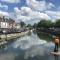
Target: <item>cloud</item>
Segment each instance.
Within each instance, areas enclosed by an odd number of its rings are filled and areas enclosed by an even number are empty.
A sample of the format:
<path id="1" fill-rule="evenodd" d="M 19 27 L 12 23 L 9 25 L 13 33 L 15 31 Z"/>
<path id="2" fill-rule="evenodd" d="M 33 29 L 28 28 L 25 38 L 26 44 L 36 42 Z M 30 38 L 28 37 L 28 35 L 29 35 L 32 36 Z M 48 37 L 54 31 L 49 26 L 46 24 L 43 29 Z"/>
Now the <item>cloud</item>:
<path id="1" fill-rule="evenodd" d="M 16 12 L 20 12 L 20 11 L 17 6 L 16 8 L 15 6 L 14 11 Z"/>
<path id="2" fill-rule="evenodd" d="M 2 8 L 6 10 L 8 10 L 8 6 L 6 5 L 2 5 L 0 2 L 0 8 Z"/>
<path id="3" fill-rule="evenodd" d="M 47 1 L 42 1 L 30 0 L 26 0 L 27 6 L 29 7 L 21 7 L 19 10 L 18 7 L 16 7 L 14 8 L 15 16 L 17 20 L 21 21 L 21 20 L 25 22 L 33 22 L 34 23 L 40 21 L 42 19 L 46 19 L 47 20 L 52 18 L 45 12 L 45 13 L 41 11 L 45 11 L 55 7 L 55 5 L 54 4 L 50 2 L 50 3 L 45 2 Z"/>
<path id="4" fill-rule="evenodd" d="M 21 13 L 19 9 L 17 8 L 19 7 L 15 7 L 14 10 L 14 12 L 12 13 L 15 18 L 15 20 L 19 20 L 17 19 L 19 18 Z"/>
<path id="5" fill-rule="evenodd" d="M 52 18 L 55 19 L 60 18 L 60 12 L 53 11 L 50 9 L 55 8 L 55 5 L 54 4 L 50 2 L 48 3 L 44 0 L 40 1 L 34 0 L 26 0 L 27 6 L 23 6 L 19 8 L 18 7 L 14 7 L 14 12 L 9 12 L 11 13 L 1 11 L 0 13 L 3 15 L 5 15 L 5 14 L 11 18 L 13 18 L 15 20 L 21 22 L 19 21 L 24 21 L 24 22 L 33 24 L 38 22 L 42 19 L 44 19 L 48 20 Z M 21 1 L 19 0 L 1 0 L 2 2 L 13 3 L 19 3 Z M 1 9 L 3 7 L 8 8 L 7 5 L 4 5 L 0 4 Z"/>
<path id="6" fill-rule="evenodd" d="M 24 13 L 28 14 L 26 13 L 32 12 L 32 9 L 29 7 L 21 7 L 22 15 Z"/>
<path id="7" fill-rule="evenodd" d="M 19 8 L 18 7 L 14 7 L 14 12 L 9 13 L 7 12 L 0 11 L 0 16 L 2 14 L 3 15 L 10 16 L 8 17 L 12 18 L 17 21 L 24 21 L 24 22 L 33 24 L 38 22 L 42 19 L 50 20 L 51 19 L 56 19 L 60 18 L 60 12 L 56 11 L 48 10 L 55 7 L 55 5 L 54 4 L 50 2 L 50 3 L 45 2 L 47 1 L 42 1 L 30 0 L 26 0 L 26 2 L 28 6 L 23 6 Z M 18 0 L 14 0 L 13 2 L 10 0 L 0 0 L 2 1 L 6 1 L 4 2 L 11 1 L 10 4 L 11 2 L 14 3 Z M 8 7 L 5 5 L 1 6 L 3 5 L 1 4 L 0 3 L 0 7 Z"/>
<path id="8" fill-rule="evenodd" d="M 4 16 L 8 17 L 9 15 L 9 13 L 7 12 L 0 11 L 0 17 L 3 16 Z"/>
<path id="9" fill-rule="evenodd" d="M 21 1 L 19 0 L 1 0 L 2 2 L 13 3 L 19 3 Z"/>
<path id="10" fill-rule="evenodd" d="M 52 3 L 49 3 L 47 6 L 48 9 L 54 8 L 56 6 Z"/>
<path id="11" fill-rule="evenodd" d="M 26 0 L 27 5 L 33 9 L 35 10 L 42 11 L 49 9 L 51 9 L 51 8 L 56 6 L 54 4 L 50 2 L 50 3 L 45 2 L 47 1 L 42 1 L 30 0 Z"/>
<path id="12" fill-rule="evenodd" d="M 45 1 L 41 1 L 39 2 L 35 0 L 26 0 L 28 6 L 35 10 L 40 10 L 41 11 L 46 9 L 45 5 L 46 5 Z"/>
<path id="13" fill-rule="evenodd" d="M 0 17 L 6 16 L 4 17 L 7 18 L 12 18 L 14 21 L 16 17 L 15 16 L 13 12 L 5 12 L 0 10 Z"/>
<path id="14" fill-rule="evenodd" d="M 45 11 L 51 18 L 54 23 L 57 19 L 60 19 L 60 11 Z"/>
<path id="15" fill-rule="evenodd" d="M 29 22 L 27 21 L 31 22 L 30 21 L 34 23 L 39 21 L 41 20 L 42 19 L 46 19 L 46 20 L 51 18 L 47 15 L 47 14 L 36 11 L 35 11 L 29 7 L 21 7 L 21 9 L 18 9 L 16 6 L 14 9 L 17 20 L 21 21 L 21 20 L 25 22 Z M 38 21 L 37 21 L 37 20 L 38 20 Z"/>
<path id="16" fill-rule="evenodd" d="M 16 17 L 15 16 L 14 12 L 5 12 L 0 10 L 0 17 L 6 16 L 4 17 L 7 18 L 12 18 L 14 21 Z"/>

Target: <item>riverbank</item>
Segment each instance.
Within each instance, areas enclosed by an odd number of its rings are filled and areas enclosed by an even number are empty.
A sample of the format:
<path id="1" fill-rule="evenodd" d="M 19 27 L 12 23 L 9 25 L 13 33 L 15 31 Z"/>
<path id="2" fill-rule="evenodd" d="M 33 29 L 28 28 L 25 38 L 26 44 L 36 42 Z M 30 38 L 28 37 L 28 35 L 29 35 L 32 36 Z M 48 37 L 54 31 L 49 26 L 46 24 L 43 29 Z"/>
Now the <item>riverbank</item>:
<path id="1" fill-rule="evenodd" d="M 36 29 L 38 32 L 42 32 L 48 34 L 55 35 L 56 36 L 60 36 L 60 30 L 56 30 L 50 29 Z"/>
<path id="2" fill-rule="evenodd" d="M 6 34 L 1 34 L 0 37 L 0 45 L 2 45 L 6 43 L 8 43 L 6 42 L 20 37 L 27 34 L 29 31 L 25 31 L 25 32 L 16 33 Z"/>

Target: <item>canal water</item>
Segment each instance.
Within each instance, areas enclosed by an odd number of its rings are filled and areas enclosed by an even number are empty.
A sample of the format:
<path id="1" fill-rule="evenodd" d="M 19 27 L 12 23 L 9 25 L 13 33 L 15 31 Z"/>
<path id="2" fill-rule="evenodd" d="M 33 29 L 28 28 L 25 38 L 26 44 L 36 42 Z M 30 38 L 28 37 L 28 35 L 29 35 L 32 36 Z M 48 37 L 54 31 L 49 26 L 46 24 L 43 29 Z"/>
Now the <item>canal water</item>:
<path id="1" fill-rule="evenodd" d="M 34 33 L 32 33 L 34 32 L 30 33 L 24 36 L 19 38 L 13 42 L 11 44 L 11 42 L 5 45 L 1 48 L 0 49 L 0 60 L 60 60 L 60 56 L 55 56 L 50 54 L 51 50 L 52 52 L 54 48 L 54 44 L 51 40 L 51 37 L 53 36 L 41 33 L 37 34 L 36 32 Z M 60 51 L 60 48 L 59 49 Z"/>

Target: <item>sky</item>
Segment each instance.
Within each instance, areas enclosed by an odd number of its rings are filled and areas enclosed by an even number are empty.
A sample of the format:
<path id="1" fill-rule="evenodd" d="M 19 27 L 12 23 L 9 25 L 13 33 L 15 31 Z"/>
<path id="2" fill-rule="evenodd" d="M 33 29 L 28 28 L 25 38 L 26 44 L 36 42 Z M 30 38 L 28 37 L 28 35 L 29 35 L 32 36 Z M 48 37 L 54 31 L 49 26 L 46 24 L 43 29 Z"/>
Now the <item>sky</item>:
<path id="1" fill-rule="evenodd" d="M 57 21 L 55 20 L 60 19 L 60 0 L 0 0 L 0 16 L 2 16 L 2 15 L 8 18 L 9 17 L 13 19 L 18 22 L 23 21 L 28 24 L 28 23 L 33 24 L 38 22 L 42 19 L 50 20 L 53 21 Z"/>

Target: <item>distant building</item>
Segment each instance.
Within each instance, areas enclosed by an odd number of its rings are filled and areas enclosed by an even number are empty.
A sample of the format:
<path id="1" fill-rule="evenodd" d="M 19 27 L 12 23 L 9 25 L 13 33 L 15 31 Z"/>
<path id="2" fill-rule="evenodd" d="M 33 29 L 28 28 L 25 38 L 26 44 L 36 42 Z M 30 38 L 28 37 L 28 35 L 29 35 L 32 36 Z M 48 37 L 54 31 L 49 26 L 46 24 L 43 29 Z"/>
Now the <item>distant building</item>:
<path id="1" fill-rule="evenodd" d="M 13 20 L 9 18 L 9 22 L 7 23 L 9 23 L 9 27 L 10 29 L 14 29 L 16 24 L 17 23 Z"/>
<path id="2" fill-rule="evenodd" d="M 15 27 L 16 29 L 20 29 L 21 27 L 20 23 L 16 23 Z"/>
<path id="3" fill-rule="evenodd" d="M 0 31 L 5 31 L 3 30 L 8 31 L 10 29 L 14 29 L 15 27 L 15 21 L 13 19 L 9 18 L 10 19 L 3 17 L 5 16 L 1 17 L 0 18 Z"/>

